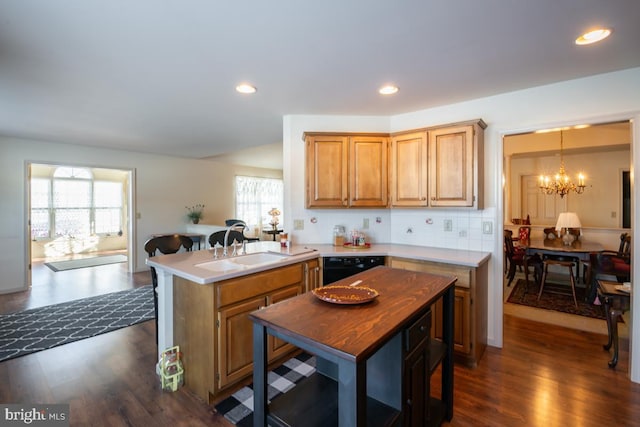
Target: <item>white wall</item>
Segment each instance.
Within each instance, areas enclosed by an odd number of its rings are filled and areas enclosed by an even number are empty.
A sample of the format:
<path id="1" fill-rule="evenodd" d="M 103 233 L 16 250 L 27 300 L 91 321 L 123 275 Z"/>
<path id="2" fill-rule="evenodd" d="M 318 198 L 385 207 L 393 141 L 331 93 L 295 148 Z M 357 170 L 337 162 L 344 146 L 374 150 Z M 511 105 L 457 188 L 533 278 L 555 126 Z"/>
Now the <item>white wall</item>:
<path id="1" fill-rule="evenodd" d="M 4 137 L 0 137 L 0 239 L 0 247 L 12 249 L 0 251 L 0 294 L 25 289 L 28 260 L 26 247 L 27 239 L 26 206 L 26 164 L 31 163 L 54 163 L 131 170 L 135 171 L 134 193 L 135 197 L 133 209 L 141 216 L 136 221 L 136 232 L 132 237 L 136 272 L 146 270 L 143 244 L 151 234 L 183 231 L 187 224 L 185 207 L 200 203 L 206 204 L 203 223 L 224 224 L 224 219 L 233 217 L 235 208 L 234 177 L 238 174 L 281 178 L 281 171 L 237 166 L 211 161 L 179 158 L 40 141 Z"/>
<path id="2" fill-rule="evenodd" d="M 441 239 L 440 227 L 434 220 L 433 239 L 416 239 L 425 245 L 443 247 L 455 246 L 486 250 L 492 253 L 489 278 L 488 326 L 489 344 L 502 347 L 502 258 L 502 169 L 502 135 L 562 125 L 630 119 L 635 119 L 634 136 L 637 144 L 640 110 L 640 68 L 628 70 L 554 84 L 391 117 L 285 116 L 283 133 L 285 182 L 285 203 L 293 215 L 288 216 L 286 227 L 290 229 L 292 219 L 318 217 L 317 223 L 308 230 L 305 221 L 305 230 L 295 234 L 303 242 L 328 241 L 330 224 L 324 224 L 324 217 L 339 217 L 340 213 L 305 210 L 304 204 L 304 145 L 301 139 L 304 131 L 392 132 L 481 118 L 489 125 L 485 131 L 485 210 L 479 211 L 421 209 L 412 211 L 389 211 L 389 238 L 391 242 L 405 242 L 407 237 L 405 227 L 408 223 L 423 224 L 425 217 L 451 217 L 459 232 L 450 234 L 454 239 Z M 493 235 L 486 238 L 474 230 L 480 220 L 493 222 Z M 640 351 L 632 360 L 632 379 L 640 382 Z M 467 229 L 466 237 L 460 237 L 460 229 Z M 632 307 L 640 311 L 640 299 Z M 363 216 L 366 212 L 352 214 L 348 216 Z M 323 224 L 322 230 L 317 226 L 318 222 Z M 634 337 L 640 328 L 634 328 Z M 639 159 L 634 159 L 634 168 Z M 634 195 L 634 204 L 639 199 Z"/>

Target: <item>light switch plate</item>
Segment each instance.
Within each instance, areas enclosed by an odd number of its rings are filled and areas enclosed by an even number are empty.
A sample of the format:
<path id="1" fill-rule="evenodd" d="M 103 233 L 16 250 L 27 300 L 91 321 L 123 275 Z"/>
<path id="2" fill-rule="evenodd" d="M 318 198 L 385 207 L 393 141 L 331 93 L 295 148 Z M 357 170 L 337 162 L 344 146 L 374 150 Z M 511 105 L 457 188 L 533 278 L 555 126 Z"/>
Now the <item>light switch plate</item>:
<path id="1" fill-rule="evenodd" d="M 294 230 L 303 230 L 304 228 L 304 220 L 296 219 L 294 221 Z"/>
<path id="2" fill-rule="evenodd" d="M 483 235 L 484 234 L 492 234 L 492 222 L 490 221 L 484 221 L 482 224 Z"/>
<path id="3" fill-rule="evenodd" d="M 444 231 L 449 232 L 453 231 L 452 230 L 452 220 L 450 219 L 445 219 L 444 222 Z"/>
<path id="4" fill-rule="evenodd" d="M 363 223 L 362 228 L 364 229 L 368 229 L 369 227 L 369 218 L 363 218 Z"/>

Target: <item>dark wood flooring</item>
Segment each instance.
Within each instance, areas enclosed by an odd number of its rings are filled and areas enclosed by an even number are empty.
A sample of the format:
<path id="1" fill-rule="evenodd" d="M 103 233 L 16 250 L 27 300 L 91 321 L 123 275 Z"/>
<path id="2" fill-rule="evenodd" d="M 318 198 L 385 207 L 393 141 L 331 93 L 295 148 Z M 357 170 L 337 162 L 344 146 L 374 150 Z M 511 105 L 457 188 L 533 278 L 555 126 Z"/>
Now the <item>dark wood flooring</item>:
<path id="1" fill-rule="evenodd" d="M 454 418 L 450 426 L 571 426 L 636 425 L 640 417 L 640 386 L 628 380 L 628 342 L 623 345 L 617 370 L 606 367 L 611 354 L 602 349 L 606 336 L 505 316 L 504 349 L 488 348 L 477 369 L 455 366 Z M 70 403 L 72 426 L 230 426 L 225 419 L 184 387 L 174 393 L 162 391 L 154 369 L 156 355 L 154 322 L 150 321 L 95 337 L 0 363 L 0 403 Z M 66 289 L 67 297 L 75 293 L 85 295 L 89 289 L 103 290 L 108 281 L 105 276 L 111 276 L 111 283 L 122 281 L 118 286 L 132 287 L 144 283 L 148 273 L 131 275 L 123 271 L 107 273 L 102 265 L 99 272 L 78 272 L 77 281 L 68 276 L 56 290 Z M 23 297 L 8 295 L 0 296 L 0 312 L 7 312 L 8 308 L 24 307 L 45 302 L 47 292 L 33 290 Z M 75 292 L 68 289 L 78 287 Z"/>

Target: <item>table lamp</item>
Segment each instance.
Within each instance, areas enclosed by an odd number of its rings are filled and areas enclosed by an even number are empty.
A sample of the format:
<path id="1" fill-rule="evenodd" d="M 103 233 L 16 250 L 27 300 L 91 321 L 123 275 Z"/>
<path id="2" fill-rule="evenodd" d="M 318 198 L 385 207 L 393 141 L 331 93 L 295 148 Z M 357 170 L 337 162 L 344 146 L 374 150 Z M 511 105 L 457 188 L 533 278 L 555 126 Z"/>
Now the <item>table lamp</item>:
<path id="1" fill-rule="evenodd" d="M 565 233 L 562 237 L 563 243 L 566 245 L 570 245 L 574 242 L 574 237 L 569 231 L 570 228 L 581 228 L 581 223 L 578 216 L 575 212 L 564 212 L 560 213 L 557 221 L 556 228 L 559 234 L 561 233 L 563 228 L 565 229 Z"/>

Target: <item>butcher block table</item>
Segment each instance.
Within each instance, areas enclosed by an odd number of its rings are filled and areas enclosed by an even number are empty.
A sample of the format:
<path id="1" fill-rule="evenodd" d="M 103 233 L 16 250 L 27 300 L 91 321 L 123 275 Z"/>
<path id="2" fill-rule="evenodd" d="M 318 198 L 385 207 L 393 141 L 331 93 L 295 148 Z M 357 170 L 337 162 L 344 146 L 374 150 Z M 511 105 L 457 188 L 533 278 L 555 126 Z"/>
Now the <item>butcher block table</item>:
<path id="1" fill-rule="evenodd" d="M 253 312 L 248 316 L 254 323 L 254 426 L 320 426 L 439 425 L 445 420 L 450 421 L 453 415 L 453 349 L 454 285 L 457 278 L 380 266 L 336 282 L 332 286 L 356 284 L 377 291 L 378 295 L 369 301 L 357 304 L 327 302 L 309 292 Z M 273 336 L 288 342 L 316 356 L 316 373 L 300 382 L 290 391 L 267 402 L 267 360 L 269 349 L 275 345 Z M 431 321 L 431 306 L 442 297 L 443 338 L 439 341 L 430 337 Z M 439 365 L 442 369 L 440 397 L 430 396 L 430 376 Z"/>

